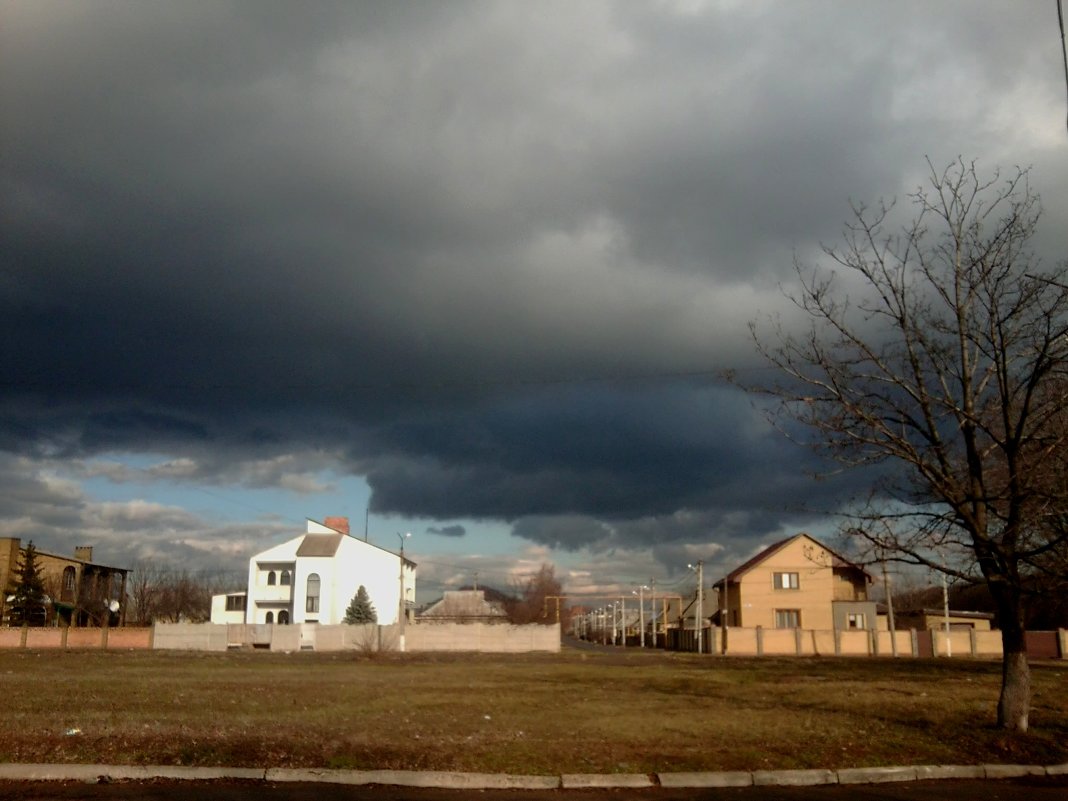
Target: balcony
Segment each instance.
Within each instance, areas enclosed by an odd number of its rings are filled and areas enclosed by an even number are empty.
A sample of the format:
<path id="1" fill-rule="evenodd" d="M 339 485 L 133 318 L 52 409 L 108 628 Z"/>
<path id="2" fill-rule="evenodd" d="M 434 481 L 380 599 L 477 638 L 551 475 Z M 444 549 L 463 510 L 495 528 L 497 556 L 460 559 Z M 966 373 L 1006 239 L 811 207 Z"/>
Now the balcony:
<path id="1" fill-rule="evenodd" d="M 278 603 L 287 603 L 291 601 L 293 596 L 291 585 L 270 585 L 266 586 L 258 586 L 254 588 L 253 597 L 257 602 Z"/>

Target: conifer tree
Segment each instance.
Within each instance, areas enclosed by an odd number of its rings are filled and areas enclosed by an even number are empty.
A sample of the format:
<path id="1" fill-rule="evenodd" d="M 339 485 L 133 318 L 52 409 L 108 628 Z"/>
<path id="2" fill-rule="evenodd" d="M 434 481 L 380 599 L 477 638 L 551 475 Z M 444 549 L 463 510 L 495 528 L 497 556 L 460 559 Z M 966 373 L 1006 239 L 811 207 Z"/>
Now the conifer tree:
<path id="1" fill-rule="evenodd" d="M 351 625 L 371 623 L 377 623 L 377 614 L 364 586 L 360 585 L 356 594 L 348 606 L 344 619 L 344 623 Z"/>
<path id="2" fill-rule="evenodd" d="M 34 625 L 44 625 L 47 617 L 45 587 L 36 562 L 36 548 L 30 540 L 17 566 L 18 578 L 11 605 L 10 620 L 11 626 Z"/>

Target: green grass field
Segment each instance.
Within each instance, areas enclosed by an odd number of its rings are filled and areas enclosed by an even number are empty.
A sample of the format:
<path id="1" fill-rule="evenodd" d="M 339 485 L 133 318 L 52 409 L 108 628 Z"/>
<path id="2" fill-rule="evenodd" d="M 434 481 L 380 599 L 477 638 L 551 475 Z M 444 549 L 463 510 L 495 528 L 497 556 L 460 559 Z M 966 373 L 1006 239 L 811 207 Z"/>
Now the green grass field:
<path id="1" fill-rule="evenodd" d="M 531 773 L 726 770 L 1000 762 L 1042 764 L 1068 762 L 1068 665 L 1035 665 L 1032 731 L 1025 736 L 1010 736 L 993 728 L 1001 665 L 996 662 L 851 659 L 740 659 L 646 652 L 539 655 L 384 655 L 374 660 L 352 654 L 324 654 L 0 651 L 0 757 L 1 761 L 415 769 Z"/>

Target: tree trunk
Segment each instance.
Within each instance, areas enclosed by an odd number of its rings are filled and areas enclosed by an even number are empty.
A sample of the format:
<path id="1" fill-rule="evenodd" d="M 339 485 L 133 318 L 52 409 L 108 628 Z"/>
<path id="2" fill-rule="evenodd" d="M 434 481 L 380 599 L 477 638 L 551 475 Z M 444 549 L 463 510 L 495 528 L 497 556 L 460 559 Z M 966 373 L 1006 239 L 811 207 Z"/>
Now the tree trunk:
<path id="1" fill-rule="evenodd" d="M 998 706 L 997 723 L 999 727 L 1018 732 L 1027 732 L 1031 691 L 1030 673 L 1026 650 L 1025 627 L 1023 623 L 1023 611 L 1020 599 L 1015 592 L 1004 591 L 994 594 L 999 607 L 1002 632 L 1003 658 L 1002 686 Z"/>

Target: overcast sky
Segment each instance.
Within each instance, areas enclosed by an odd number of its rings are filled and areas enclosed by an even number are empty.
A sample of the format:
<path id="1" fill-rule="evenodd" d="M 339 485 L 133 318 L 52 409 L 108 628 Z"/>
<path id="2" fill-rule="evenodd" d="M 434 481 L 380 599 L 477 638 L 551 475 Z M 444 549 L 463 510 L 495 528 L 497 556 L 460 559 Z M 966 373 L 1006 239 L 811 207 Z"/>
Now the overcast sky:
<path id="1" fill-rule="evenodd" d="M 92 543 L 100 560 L 126 567 L 145 558 L 192 569 L 237 569 L 249 555 L 301 532 L 304 519 L 344 513 L 387 548 L 409 529 L 423 595 L 481 574 L 489 584 L 553 560 L 573 590 L 681 580 L 686 562 L 700 557 L 725 567 L 787 533 L 834 530 L 826 514 L 864 486 L 859 480 L 813 482 L 811 456 L 770 429 L 751 399 L 718 378 L 723 370 L 758 368 L 746 324 L 779 310 L 795 257 L 816 261 L 820 244 L 838 241 L 852 201 L 902 197 L 922 183 L 927 168 L 963 156 L 986 170 L 1027 166 L 1046 207 L 1038 247 L 1051 261 L 1063 257 L 1066 170 L 1065 87 L 1055 4 L 1048 2 L 463 2 L 407 3 L 45 2 L 5 2 L 0 13 L 0 532 L 62 553 Z"/>

